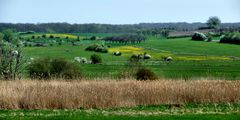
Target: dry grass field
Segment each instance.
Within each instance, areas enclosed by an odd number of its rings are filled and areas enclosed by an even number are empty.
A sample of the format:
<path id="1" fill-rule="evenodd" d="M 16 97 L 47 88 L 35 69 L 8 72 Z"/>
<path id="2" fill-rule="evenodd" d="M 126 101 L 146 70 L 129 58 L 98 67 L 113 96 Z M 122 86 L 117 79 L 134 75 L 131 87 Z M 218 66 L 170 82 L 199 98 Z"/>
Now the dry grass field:
<path id="1" fill-rule="evenodd" d="M 106 80 L 102 81 L 59 81 L 55 80 L 49 81 L 38 81 L 23 80 L 19 81 L 0 81 L 0 109 L 60 109 L 99 108 L 107 108 L 128 107 L 140 105 L 149 105 L 170 104 L 176 106 L 180 106 L 187 103 L 234 103 L 240 101 L 240 81 L 229 81 L 207 80 L 184 81 L 182 80 L 177 81 L 171 80 L 148 81 L 144 82 L 131 80 L 117 81 Z"/>

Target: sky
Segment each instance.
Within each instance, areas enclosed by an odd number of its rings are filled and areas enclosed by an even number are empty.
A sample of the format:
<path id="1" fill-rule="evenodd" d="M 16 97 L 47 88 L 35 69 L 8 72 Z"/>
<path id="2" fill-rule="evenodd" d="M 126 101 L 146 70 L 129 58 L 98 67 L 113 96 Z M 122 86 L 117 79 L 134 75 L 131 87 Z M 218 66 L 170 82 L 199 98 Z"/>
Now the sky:
<path id="1" fill-rule="evenodd" d="M 182 22 L 205 22 L 211 16 L 218 16 L 222 22 L 240 22 L 240 0 L 0 0 L 0 23 L 42 23 L 57 22 L 80 23 L 94 23 L 117 24 L 126 24 L 149 23 Z"/>

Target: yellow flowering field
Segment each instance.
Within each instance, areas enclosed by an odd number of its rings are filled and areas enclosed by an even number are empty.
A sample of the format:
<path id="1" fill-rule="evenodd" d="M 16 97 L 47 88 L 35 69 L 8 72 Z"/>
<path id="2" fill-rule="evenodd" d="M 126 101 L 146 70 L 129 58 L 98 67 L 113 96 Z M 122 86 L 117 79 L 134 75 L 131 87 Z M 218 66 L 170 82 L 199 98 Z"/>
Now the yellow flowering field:
<path id="1" fill-rule="evenodd" d="M 69 34 L 46 34 L 47 38 L 48 37 L 51 35 L 55 36 L 53 37 L 57 37 L 66 38 L 67 37 L 71 39 L 77 39 L 78 36 Z"/>
<path id="2" fill-rule="evenodd" d="M 119 51 L 119 52 L 123 53 L 134 54 L 139 54 L 145 51 L 144 50 L 143 48 L 142 48 L 130 46 L 123 46 L 119 47 L 109 48 L 109 51 L 110 53 Z"/>
<path id="3" fill-rule="evenodd" d="M 119 46 L 121 47 L 117 47 L 109 48 L 109 52 L 111 53 L 119 51 L 119 52 L 123 53 L 123 56 L 128 56 L 134 54 L 142 54 L 146 52 L 147 53 L 151 55 L 153 59 L 157 59 L 159 60 L 163 58 L 164 57 L 169 57 L 169 56 L 176 60 L 194 60 L 198 61 L 207 60 L 231 60 L 233 59 L 228 57 L 222 56 L 198 56 L 200 55 L 196 56 L 192 55 L 193 56 L 189 55 L 179 55 L 173 54 L 170 52 L 159 52 L 148 50 L 146 50 L 143 48 L 131 46 Z"/>

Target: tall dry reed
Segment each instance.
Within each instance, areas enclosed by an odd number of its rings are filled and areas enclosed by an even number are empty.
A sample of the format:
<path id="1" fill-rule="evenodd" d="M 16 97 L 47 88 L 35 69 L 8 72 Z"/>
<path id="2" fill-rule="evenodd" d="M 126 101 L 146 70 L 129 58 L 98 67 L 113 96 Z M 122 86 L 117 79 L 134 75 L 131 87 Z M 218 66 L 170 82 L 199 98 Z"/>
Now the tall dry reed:
<path id="1" fill-rule="evenodd" d="M 193 81 L 169 80 L 150 81 L 144 82 L 130 80 L 122 81 L 106 81 L 108 80 L 100 81 L 73 81 L 69 82 L 65 81 L 37 81 L 24 80 L 20 81 L 0 81 L 0 109 L 64 109 L 93 108 L 102 108 L 125 107 L 140 105 L 174 104 L 197 103 L 211 103 L 234 102 L 240 102 L 240 81 L 228 81 L 206 80 Z"/>

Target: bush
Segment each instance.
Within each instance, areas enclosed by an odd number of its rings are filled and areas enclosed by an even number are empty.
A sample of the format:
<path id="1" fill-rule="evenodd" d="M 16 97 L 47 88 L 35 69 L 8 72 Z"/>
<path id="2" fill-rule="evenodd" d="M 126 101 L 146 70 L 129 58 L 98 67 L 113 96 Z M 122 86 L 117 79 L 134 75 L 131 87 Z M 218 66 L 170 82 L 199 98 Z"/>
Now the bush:
<path id="1" fill-rule="evenodd" d="M 28 47 L 28 43 L 25 42 L 24 45 L 24 47 Z"/>
<path id="2" fill-rule="evenodd" d="M 44 34 L 43 33 L 42 38 L 46 38 L 46 35 Z"/>
<path id="3" fill-rule="evenodd" d="M 220 40 L 220 43 L 225 43 L 236 44 L 240 44 L 240 33 L 232 33 L 224 35 L 223 35 Z"/>
<path id="4" fill-rule="evenodd" d="M 108 49 L 103 46 L 98 46 L 95 51 L 95 52 L 108 53 Z"/>
<path id="5" fill-rule="evenodd" d="M 32 62 L 28 67 L 28 72 L 31 78 L 38 79 L 46 79 L 55 78 L 72 79 L 79 78 L 81 77 L 81 73 L 79 67 L 74 64 L 69 62 L 64 59 L 55 59 L 46 58 L 42 59 L 39 59 Z"/>
<path id="6" fill-rule="evenodd" d="M 3 30 L 2 33 L 4 34 L 3 39 L 8 42 L 12 42 L 14 38 L 14 32 L 10 29 L 5 29 L 7 30 Z"/>
<path id="7" fill-rule="evenodd" d="M 95 51 L 98 46 L 99 48 L 99 45 L 97 44 L 92 45 L 89 46 L 84 50 L 89 51 Z"/>
<path id="8" fill-rule="evenodd" d="M 51 38 L 51 39 L 55 37 L 52 35 L 50 35 L 49 38 Z"/>
<path id="9" fill-rule="evenodd" d="M 35 39 L 35 36 L 33 34 L 32 39 Z"/>
<path id="10" fill-rule="evenodd" d="M 102 63 L 102 59 L 100 55 L 94 54 L 90 56 L 92 57 L 90 58 L 92 62 L 92 64 L 95 64 Z"/>
<path id="11" fill-rule="evenodd" d="M 50 77 L 50 66 L 49 62 L 50 64 L 50 59 L 46 58 L 42 59 L 39 59 L 35 61 L 28 66 L 28 72 L 31 78 L 44 79 L 49 79 Z"/>
<path id="12" fill-rule="evenodd" d="M 77 57 L 75 57 L 74 60 L 75 62 L 85 64 L 83 63 L 88 63 L 88 62 L 87 58 L 81 57 L 83 58 Z"/>
<path id="13" fill-rule="evenodd" d="M 142 58 L 143 60 L 143 55 L 141 54 L 133 54 L 130 58 L 130 62 L 139 62 Z"/>
<path id="14" fill-rule="evenodd" d="M 46 44 L 38 42 L 33 44 L 35 45 L 33 46 L 38 47 L 46 47 Z"/>
<path id="15" fill-rule="evenodd" d="M 153 72 L 149 69 L 144 68 L 140 68 L 140 70 L 139 68 L 135 76 L 137 80 L 145 81 L 146 80 L 156 80 L 157 78 L 157 77 L 154 72 Z"/>
<path id="16" fill-rule="evenodd" d="M 151 59 L 152 58 L 151 55 L 150 55 L 146 53 L 144 53 L 144 57 L 142 58 L 147 59 Z"/>
<path id="17" fill-rule="evenodd" d="M 62 42 L 58 42 L 58 45 L 61 46 L 62 44 Z"/>
<path id="18" fill-rule="evenodd" d="M 103 46 L 105 45 L 93 44 L 95 45 L 91 45 L 84 50 L 88 51 L 92 51 L 104 53 L 107 53 L 108 51 L 107 47 Z"/>
<path id="19" fill-rule="evenodd" d="M 118 52 L 114 52 L 113 55 L 117 56 L 121 56 L 123 54 L 121 52 L 117 51 Z"/>
<path id="20" fill-rule="evenodd" d="M 72 63 L 67 61 L 64 59 L 53 59 L 50 63 L 50 72 L 51 76 L 57 77 L 58 78 L 71 79 L 79 78 L 81 74 L 80 69 L 79 67 Z"/>
<path id="21" fill-rule="evenodd" d="M 207 39 L 207 38 L 203 33 L 195 32 L 192 37 L 192 40 L 201 41 L 203 41 Z"/>
<path id="22" fill-rule="evenodd" d="M 95 36 L 93 36 L 89 39 L 92 40 L 96 40 L 98 38 Z"/>
<path id="23" fill-rule="evenodd" d="M 211 42 L 213 39 L 214 38 L 210 35 L 208 35 L 207 42 Z"/>

